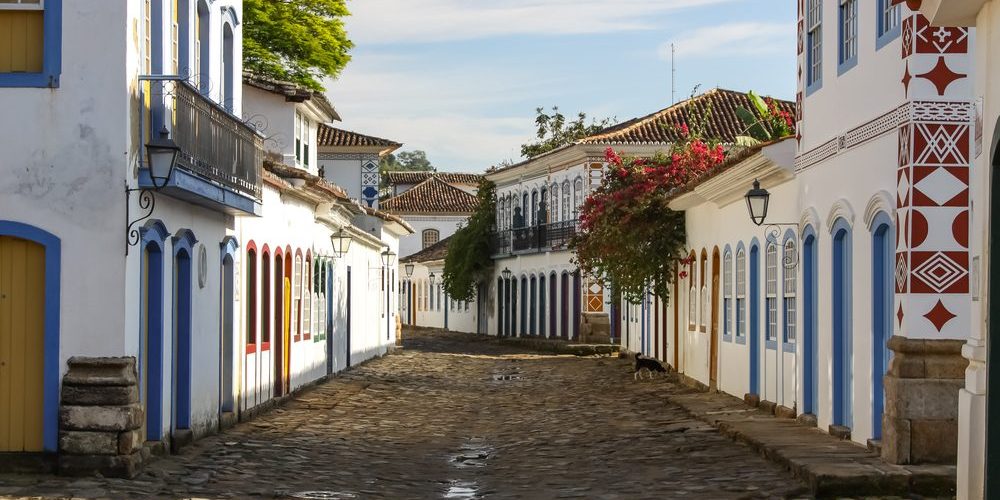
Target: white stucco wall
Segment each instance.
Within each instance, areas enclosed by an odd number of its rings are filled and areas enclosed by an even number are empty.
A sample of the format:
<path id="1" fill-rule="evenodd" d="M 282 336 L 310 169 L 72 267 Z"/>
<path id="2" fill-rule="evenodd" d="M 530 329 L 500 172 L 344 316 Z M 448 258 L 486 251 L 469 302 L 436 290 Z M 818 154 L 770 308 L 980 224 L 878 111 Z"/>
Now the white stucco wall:
<path id="1" fill-rule="evenodd" d="M 463 215 L 449 216 L 451 215 L 414 215 L 400 214 L 400 217 L 412 226 L 414 230 L 413 234 L 402 238 L 400 244 L 400 255 L 404 258 L 417 252 L 423 249 L 422 243 L 423 231 L 427 229 L 436 229 L 439 233 L 439 241 L 444 239 L 452 235 L 464 224 L 468 217 Z"/>

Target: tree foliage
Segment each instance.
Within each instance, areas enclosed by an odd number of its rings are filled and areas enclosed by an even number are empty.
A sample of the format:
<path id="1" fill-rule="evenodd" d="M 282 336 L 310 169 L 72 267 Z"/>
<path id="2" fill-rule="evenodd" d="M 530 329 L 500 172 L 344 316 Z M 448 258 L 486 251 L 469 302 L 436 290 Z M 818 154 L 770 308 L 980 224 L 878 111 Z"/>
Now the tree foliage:
<path id="1" fill-rule="evenodd" d="M 792 135 L 795 131 L 794 119 L 791 112 L 782 110 L 774 99 L 761 97 L 751 90 L 748 95 L 754 109 L 750 110 L 739 106 L 736 111 L 737 115 L 744 124 L 744 135 L 737 136 L 737 143 L 748 147 L 764 142 L 768 142 Z"/>
<path id="2" fill-rule="evenodd" d="M 597 133 L 616 122 L 614 118 L 605 118 L 601 120 L 592 120 L 587 124 L 587 115 L 581 111 L 574 120 L 568 120 L 554 105 L 551 115 L 545 112 L 544 108 L 540 107 L 536 108 L 536 117 L 535 122 L 537 129 L 536 134 L 538 141 L 521 145 L 521 153 L 523 157 L 530 158 L 547 152 L 577 140 Z"/>
<path id="3" fill-rule="evenodd" d="M 345 0 L 244 0 L 243 5 L 244 20 L 243 35 L 243 47 L 244 69 L 255 74 L 298 84 L 316 91 L 324 91 L 321 81 L 324 77 L 336 77 L 350 60 L 349 51 L 354 47 L 344 28 L 343 18 L 349 15 Z"/>
<path id="4" fill-rule="evenodd" d="M 393 171 L 422 171 L 433 172 L 437 170 L 428 159 L 425 151 L 420 150 L 416 150 L 411 152 L 402 152 L 398 154 L 387 154 L 380 159 L 380 169 L 382 173 Z"/>
<path id="5" fill-rule="evenodd" d="M 660 153 L 650 159 L 621 157 L 610 147 L 606 153 L 609 169 L 605 172 L 600 185 L 586 199 L 581 210 L 581 229 L 570 243 L 576 254 L 576 262 L 585 274 L 610 282 L 623 297 L 632 302 L 639 302 L 648 289 L 666 300 L 675 276 L 675 265 L 685 258 L 686 233 L 684 213 L 670 210 L 668 203 L 675 190 L 722 163 L 725 157 L 724 149 L 717 141 L 707 140 L 689 132 L 687 125 L 682 125 L 677 129 L 686 139 L 673 144 L 667 153 Z"/>
<path id="6" fill-rule="evenodd" d="M 450 239 L 443 274 L 443 283 L 449 297 L 461 301 L 470 301 L 475 299 L 476 285 L 489 279 L 493 268 L 490 245 L 496 213 L 495 184 L 483 178 L 479 184 L 477 196 L 478 204 L 474 213 L 467 221 Z"/>

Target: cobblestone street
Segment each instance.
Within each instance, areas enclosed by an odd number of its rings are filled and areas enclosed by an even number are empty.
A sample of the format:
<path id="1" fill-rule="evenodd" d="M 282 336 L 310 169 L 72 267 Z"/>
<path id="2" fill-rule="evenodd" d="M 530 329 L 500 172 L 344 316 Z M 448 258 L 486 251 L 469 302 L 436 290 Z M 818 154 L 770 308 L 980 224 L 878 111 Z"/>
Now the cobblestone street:
<path id="1" fill-rule="evenodd" d="M 360 367 L 298 395 L 287 404 L 224 433 L 198 441 L 178 455 L 158 459 L 134 480 L 0 475 L 0 495 L 111 497 L 127 496 L 309 498 L 304 492 L 316 492 L 315 498 L 745 498 L 795 496 L 806 488 L 784 471 L 653 395 L 666 381 L 634 382 L 629 364 L 616 358 L 539 355 L 468 334 L 410 333 L 404 351 Z"/>

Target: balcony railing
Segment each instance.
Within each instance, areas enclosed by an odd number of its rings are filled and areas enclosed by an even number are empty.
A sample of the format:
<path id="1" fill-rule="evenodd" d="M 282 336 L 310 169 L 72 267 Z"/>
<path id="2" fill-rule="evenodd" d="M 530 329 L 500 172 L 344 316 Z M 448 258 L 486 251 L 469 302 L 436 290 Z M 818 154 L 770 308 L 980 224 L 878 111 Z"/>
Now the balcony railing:
<path id="1" fill-rule="evenodd" d="M 259 202 L 261 198 L 264 151 L 263 138 L 256 130 L 201 93 L 193 86 L 179 77 L 142 77 L 144 116 L 143 143 L 148 142 L 151 133 L 156 133 L 165 126 L 169 130 L 171 139 L 180 147 L 176 167 Z"/>
<path id="2" fill-rule="evenodd" d="M 499 257 L 516 254 L 526 254 L 565 249 L 568 243 L 577 232 L 579 225 L 577 220 L 570 220 L 527 227 L 507 229 L 494 233 L 492 252 L 494 257 Z"/>

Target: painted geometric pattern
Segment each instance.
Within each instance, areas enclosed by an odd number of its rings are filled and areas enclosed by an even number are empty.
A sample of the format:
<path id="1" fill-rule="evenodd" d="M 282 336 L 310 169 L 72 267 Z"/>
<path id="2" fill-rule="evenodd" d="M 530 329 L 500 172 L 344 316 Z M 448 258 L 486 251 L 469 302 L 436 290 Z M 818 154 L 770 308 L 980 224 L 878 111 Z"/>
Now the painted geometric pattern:
<path id="1" fill-rule="evenodd" d="M 372 160 L 366 160 L 362 165 L 362 181 L 361 192 L 363 197 L 363 201 L 370 207 L 376 207 L 378 192 L 378 188 L 380 181 L 377 162 Z"/>
<path id="2" fill-rule="evenodd" d="M 594 280 L 588 280 L 587 287 L 585 291 L 585 297 L 587 312 L 603 312 L 604 308 L 604 287 L 601 282 Z"/>
<path id="3" fill-rule="evenodd" d="M 922 15 L 918 14 L 914 17 L 914 26 L 912 35 L 915 53 L 922 54 L 967 54 L 969 47 L 969 35 L 968 28 L 960 27 L 939 27 L 931 26 L 927 18 Z"/>

